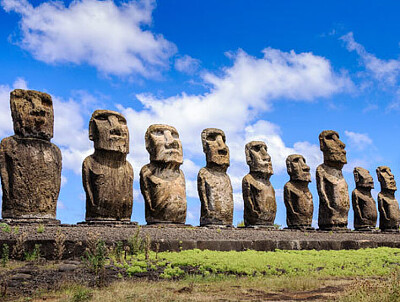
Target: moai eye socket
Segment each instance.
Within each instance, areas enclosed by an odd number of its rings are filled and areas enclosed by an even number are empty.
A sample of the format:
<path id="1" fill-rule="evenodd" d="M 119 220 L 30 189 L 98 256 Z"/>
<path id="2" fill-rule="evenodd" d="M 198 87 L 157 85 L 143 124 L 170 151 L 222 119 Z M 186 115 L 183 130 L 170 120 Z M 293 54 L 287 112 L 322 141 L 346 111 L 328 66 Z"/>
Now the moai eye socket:
<path id="1" fill-rule="evenodd" d="M 126 119 L 120 116 L 118 118 L 119 123 L 123 125 L 126 125 L 127 124 Z"/>
<path id="2" fill-rule="evenodd" d="M 209 141 L 215 141 L 217 136 L 217 134 L 213 133 L 209 134 L 208 133 L 206 140 Z"/>
<path id="3" fill-rule="evenodd" d="M 101 115 L 96 116 L 96 120 L 98 120 L 103 121 L 108 120 L 108 115 L 103 114 L 99 114 Z"/>
<path id="4" fill-rule="evenodd" d="M 172 130 L 171 134 L 173 138 L 178 139 L 179 138 L 179 134 L 177 132 L 173 131 Z"/>
<path id="5" fill-rule="evenodd" d="M 45 98 L 41 98 L 42 105 L 50 107 L 51 105 L 52 107 L 52 102 L 51 98 L 49 98 L 43 97 Z"/>
<path id="6" fill-rule="evenodd" d="M 256 152 L 260 152 L 260 151 L 262 147 L 261 145 L 256 145 L 252 147 L 252 150 Z"/>

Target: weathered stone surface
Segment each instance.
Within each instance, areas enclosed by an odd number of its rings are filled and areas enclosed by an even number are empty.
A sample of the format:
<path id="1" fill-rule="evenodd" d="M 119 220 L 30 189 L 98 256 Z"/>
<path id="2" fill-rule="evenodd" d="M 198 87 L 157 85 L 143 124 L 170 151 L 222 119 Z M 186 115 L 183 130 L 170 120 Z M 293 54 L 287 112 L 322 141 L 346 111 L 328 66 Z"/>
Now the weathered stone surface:
<path id="1" fill-rule="evenodd" d="M 378 207 L 380 215 L 379 228 L 383 231 L 399 231 L 400 215 L 399 205 L 395 197 L 395 192 L 397 189 L 396 183 L 393 175 L 389 167 L 385 166 L 381 166 L 376 169 L 377 176 L 381 186 L 381 191 L 378 195 Z"/>
<path id="2" fill-rule="evenodd" d="M 352 202 L 354 213 L 354 228 L 361 231 L 366 230 L 374 230 L 376 226 L 377 218 L 377 213 L 376 204 L 371 194 L 371 189 L 374 189 L 374 184 L 373 179 L 368 170 L 360 167 L 355 167 L 353 172 L 356 186 L 352 193 Z"/>
<path id="3" fill-rule="evenodd" d="M 129 221 L 132 213 L 133 195 L 133 170 L 131 164 L 125 159 L 129 151 L 129 134 L 126 120 L 120 113 L 107 110 L 96 110 L 92 116 L 89 125 L 89 137 L 94 143 L 95 152 L 83 161 L 82 172 L 83 185 L 86 193 L 86 221 Z"/>
<path id="4" fill-rule="evenodd" d="M 290 181 L 287 182 L 284 187 L 284 202 L 286 207 L 287 217 L 286 219 L 288 228 L 302 229 L 305 228 L 311 228 L 313 213 L 313 198 L 308 186 L 309 182 L 311 182 L 310 168 L 306 163 L 305 159 L 302 155 L 296 154 L 288 156 L 286 160 L 287 171 L 290 176 Z"/>
<path id="5" fill-rule="evenodd" d="M 152 125 L 148 128 L 145 136 L 146 148 L 150 156 L 150 163 L 144 166 L 140 172 L 140 186 L 145 202 L 145 216 L 148 224 L 157 223 L 173 223 L 184 224 L 186 219 L 186 210 L 187 210 L 184 174 L 180 168 L 183 162 L 183 156 L 182 145 L 177 130 L 172 126 L 156 124 L 158 125 Z"/>
<path id="6" fill-rule="evenodd" d="M 342 171 L 343 166 L 347 163 L 345 145 L 340 139 L 337 132 L 331 130 L 327 130 L 320 133 L 319 137 L 320 145 L 320 149 L 323 153 L 324 157 L 324 163 L 317 167 L 316 174 L 317 189 L 319 196 L 319 208 L 318 225 L 321 230 L 341 229 L 347 228 L 348 220 L 348 213 L 350 205 L 348 190 L 348 186 L 343 176 Z"/>
<path id="7" fill-rule="evenodd" d="M 55 220 L 57 203 L 61 182 L 61 153 L 58 147 L 49 142 L 53 135 L 53 110 L 51 97 L 47 94 L 31 90 L 16 89 L 10 93 L 10 104 L 14 127 L 15 135 L 2 140 L 0 147 L 0 173 L 3 192 L 2 217 L 14 220 L 23 219 L 50 221 Z"/>
<path id="8" fill-rule="evenodd" d="M 242 191 L 244 203 L 244 220 L 245 226 L 256 226 L 260 225 L 267 226 L 273 226 L 277 208 L 275 196 L 275 191 L 269 180 L 273 174 L 273 170 L 270 156 L 267 152 L 267 147 L 265 143 L 261 141 L 253 141 L 248 143 L 245 147 L 246 161 L 250 169 L 250 173 L 245 176 L 242 181 Z"/>
<path id="9" fill-rule="evenodd" d="M 229 154 L 229 149 L 226 144 L 226 138 L 223 130 L 212 128 L 207 128 L 202 131 L 201 135 L 203 151 L 206 155 L 207 165 L 199 171 L 197 181 L 199 195 L 201 203 L 201 211 L 200 226 L 213 225 L 232 225 L 233 221 L 233 194 L 231 182 L 229 177 L 226 173 L 230 163 Z"/>

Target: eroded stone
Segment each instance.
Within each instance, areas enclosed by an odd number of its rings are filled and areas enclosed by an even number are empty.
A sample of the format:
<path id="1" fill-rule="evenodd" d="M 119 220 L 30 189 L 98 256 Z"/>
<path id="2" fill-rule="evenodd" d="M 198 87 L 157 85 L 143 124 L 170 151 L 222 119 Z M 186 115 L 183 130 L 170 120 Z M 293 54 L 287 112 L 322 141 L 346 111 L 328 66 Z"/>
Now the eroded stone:
<path id="1" fill-rule="evenodd" d="M 45 93 L 29 90 L 16 89 L 10 93 L 10 104 L 15 134 L 2 140 L 0 146 L 0 173 L 3 192 L 2 217 L 13 220 L 27 220 L 48 222 L 55 221 L 57 201 L 61 183 L 61 173 L 62 163 L 61 153 L 58 147 L 49 141 L 53 136 L 53 122 L 54 116 L 51 96 Z"/>
<path id="2" fill-rule="evenodd" d="M 273 170 L 270 156 L 267 152 L 267 147 L 265 143 L 260 141 L 252 141 L 245 145 L 246 161 L 250 169 L 250 173 L 245 176 L 242 181 L 242 191 L 244 203 L 244 222 L 246 227 L 255 226 L 273 226 L 276 215 L 277 206 L 275 196 L 275 191 L 269 180 L 273 174 Z"/>
<path id="3" fill-rule="evenodd" d="M 213 225 L 232 225 L 233 221 L 233 193 L 230 179 L 226 172 L 230 164 L 229 153 L 229 149 L 226 144 L 226 139 L 225 134 L 222 130 L 214 128 L 207 128 L 202 131 L 201 135 L 203 151 L 206 155 L 207 165 L 199 170 L 197 181 L 199 195 L 201 203 L 201 211 L 200 226 Z"/>
<path id="4" fill-rule="evenodd" d="M 145 202 L 145 216 L 148 224 L 159 223 L 167 224 L 170 223 L 184 224 L 186 219 L 186 214 L 187 206 L 186 201 L 185 180 L 184 175 L 180 167 L 183 162 L 183 156 L 182 145 L 177 130 L 172 126 L 156 124 L 158 125 L 152 125 L 148 128 L 145 136 L 146 148 L 150 156 L 150 163 L 146 165 L 141 169 L 140 176 L 140 186 Z"/>
<path id="5" fill-rule="evenodd" d="M 133 169 L 130 163 L 125 159 L 129 151 L 129 133 L 125 117 L 117 112 L 106 110 L 96 110 L 92 115 L 89 125 L 89 139 L 93 141 L 95 150 L 93 154 L 87 157 L 84 161 L 82 167 L 82 174 L 83 184 L 86 194 L 86 221 L 129 221 L 132 213 L 133 197 Z"/>
<path id="6" fill-rule="evenodd" d="M 290 177 L 290 181 L 287 182 L 284 187 L 284 202 L 286 207 L 287 217 L 286 219 L 288 228 L 299 229 L 307 229 L 311 228 L 313 213 L 313 198 L 308 186 L 309 182 L 311 182 L 310 168 L 306 163 L 305 159 L 302 155 L 294 154 L 288 156 L 286 160 L 287 171 Z"/>
<path id="7" fill-rule="evenodd" d="M 327 130 L 320 133 L 319 137 L 320 145 L 320 149 L 323 153 L 324 159 L 324 163 L 318 166 L 316 172 L 316 179 L 319 198 L 319 208 L 318 225 L 321 230 L 346 229 L 348 222 L 348 213 L 350 205 L 348 190 L 348 186 L 343 176 L 342 171 L 343 166 L 347 163 L 345 145 L 340 139 L 337 132 L 331 130 Z"/>
<path id="8" fill-rule="evenodd" d="M 381 191 L 378 195 L 378 208 L 380 216 L 379 227 L 382 231 L 399 231 L 400 215 L 399 205 L 395 197 L 395 192 L 397 188 L 394 176 L 389 167 L 385 166 L 381 166 L 376 169 L 377 176 L 381 186 Z"/>
<path id="9" fill-rule="evenodd" d="M 368 170 L 360 167 L 355 167 L 353 173 L 356 186 L 352 193 L 352 202 L 354 213 L 354 226 L 355 230 L 361 231 L 374 230 L 376 225 L 377 219 L 377 213 L 376 204 L 371 194 L 371 190 L 374 188 L 374 184 L 373 179 Z"/>

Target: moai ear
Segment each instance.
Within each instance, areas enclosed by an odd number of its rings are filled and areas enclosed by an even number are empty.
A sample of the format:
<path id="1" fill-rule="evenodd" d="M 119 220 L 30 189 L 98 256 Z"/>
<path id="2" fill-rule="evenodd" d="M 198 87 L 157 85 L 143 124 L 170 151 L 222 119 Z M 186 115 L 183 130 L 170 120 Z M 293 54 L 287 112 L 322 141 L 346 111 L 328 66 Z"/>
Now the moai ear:
<path id="1" fill-rule="evenodd" d="M 356 171 L 353 172 L 354 176 L 355 183 L 358 183 L 360 178 L 359 175 L 360 174 Z"/>
<path id="2" fill-rule="evenodd" d="M 89 138 L 92 142 L 94 139 L 94 130 L 95 132 L 94 126 L 95 128 L 94 121 L 92 120 L 90 120 L 89 125 Z"/>

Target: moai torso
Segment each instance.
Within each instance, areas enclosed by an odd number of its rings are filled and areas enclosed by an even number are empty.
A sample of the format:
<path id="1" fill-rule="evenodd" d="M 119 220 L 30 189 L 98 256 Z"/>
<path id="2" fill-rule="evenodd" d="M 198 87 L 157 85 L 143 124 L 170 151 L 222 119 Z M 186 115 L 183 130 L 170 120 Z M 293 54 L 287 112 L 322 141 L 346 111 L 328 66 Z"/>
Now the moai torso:
<path id="1" fill-rule="evenodd" d="M 272 226 L 274 223 L 277 208 L 275 196 L 275 191 L 269 180 L 255 178 L 253 175 L 249 174 L 243 178 L 242 185 L 242 190 L 244 202 L 244 221 L 246 226 L 257 225 Z"/>
<path id="2" fill-rule="evenodd" d="M 146 144 L 146 148 L 150 156 L 150 163 L 146 165 L 141 169 L 140 176 L 140 186 L 145 202 L 145 215 L 147 224 L 160 223 L 169 223 L 184 224 L 186 220 L 186 215 L 187 209 L 185 179 L 182 171 L 179 167 L 183 162 L 183 156 L 182 145 L 177 131 L 174 127 L 167 125 L 151 125 L 147 130 L 145 138 Z"/>
<path id="3" fill-rule="evenodd" d="M 246 144 L 245 148 L 246 160 L 251 172 L 245 176 L 242 181 L 242 191 L 244 203 L 244 220 L 245 226 L 273 226 L 277 208 L 275 196 L 275 191 L 269 180 L 273 173 L 271 159 L 267 151 L 267 147 L 265 143 L 261 141 L 253 141 Z"/>
<path id="4" fill-rule="evenodd" d="M 364 169 L 360 167 L 355 167 L 353 172 L 356 186 L 352 193 L 352 204 L 354 212 L 354 226 L 355 230 L 363 231 L 370 230 L 374 230 L 376 226 L 377 218 L 377 213 L 376 204 L 371 194 L 371 191 L 374 187 L 373 179 L 368 170 Z"/>
<path id="5" fill-rule="evenodd" d="M 133 170 L 131 164 L 125 159 L 129 151 L 129 134 L 125 119 L 120 113 L 107 110 L 96 110 L 92 116 L 89 125 L 89 136 L 90 140 L 94 141 L 95 152 L 84 160 L 82 167 L 82 176 L 83 184 L 86 194 L 86 221 L 90 222 L 113 221 L 130 221 L 133 203 Z"/>
<path id="6" fill-rule="evenodd" d="M 45 140 L 26 138 L 20 138 L 13 136 L 2 140 L 0 147 L 0 160 L 3 194 L 2 214 L 3 218 L 46 218 L 55 219 L 57 202 L 61 181 L 61 153 L 58 147 L 51 143 Z"/>
<path id="7" fill-rule="evenodd" d="M 298 154 L 292 154 L 287 157 L 286 161 L 287 171 L 290 176 L 290 181 L 285 184 L 284 189 L 284 202 L 286 207 L 287 219 L 286 219 L 288 228 L 302 229 L 305 228 L 311 228 L 313 213 L 313 200 L 312 195 L 308 187 L 308 183 L 311 182 L 310 168 L 309 168 L 304 157 Z"/>
<path id="8" fill-rule="evenodd" d="M 2 214 L 3 218 L 16 219 L 26 219 L 55 220 L 57 203 L 61 182 L 61 170 L 62 166 L 61 153 L 58 147 L 49 141 L 53 136 L 53 124 L 54 120 L 52 102 L 50 95 L 36 91 L 16 89 L 10 93 L 11 106 L 15 135 L 2 140 L 0 147 L 0 171 L 3 193 Z"/>
<path id="9" fill-rule="evenodd" d="M 198 192 L 201 203 L 201 211 L 200 226 L 215 225 L 232 225 L 233 221 L 233 192 L 231 182 L 229 176 L 225 173 L 229 165 L 229 150 L 225 142 L 225 135 L 222 130 L 213 128 L 208 128 L 203 130 L 201 135 L 203 147 L 203 150 L 206 155 L 207 166 L 200 169 L 197 180 Z"/>
<path id="10" fill-rule="evenodd" d="M 378 195 L 378 208 L 380 216 L 379 226 L 382 231 L 392 231 L 397 232 L 399 231 L 400 215 L 399 204 L 395 197 L 395 193 L 397 189 L 396 180 L 395 182 L 394 176 L 389 167 L 385 166 L 381 166 L 376 169 L 377 174 L 381 187 L 381 191 Z"/>
<path id="11" fill-rule="evenodd" d="M 386 194 L 382 192 L 378 194 L 378 205 L 380 216 L 379 228 L 382 230 L 399 230 L 400 217 L 399 204 L 392 194 Z"/>
<path id="12" fill-rule="evenodd" d="M 198 190 L 201 203 L 201 216 L 200 225 L 232 225 L 233 221 L 233 192 L 231 182 L 229 176 L 224 172 L 220 172 L 208 169 L 206 166 L 199 171 L 197 182 L 198 184 Z"/>
<path id="13" fill-rule="evenodd" d="M 111 158 L 97 158 L 93 154 L 84 160 L 82 170 L 82 175 L 84 180 L 84 186 L 87 193 L 86 208 L 86 221 L 99 220 L 130 220 L 132 212 L 133 200 L 133 169 L 131 165 L 128 161 L 119 162 L 115 161 Z"/>
<path id="14" fill-rule="evenodd" d="M 341 170 L 321 164 L 316 171 L 316 179 L 319 196 L 319 211 L 318 224 L 321 229 L 327 228 L 346 227 L 348 222 L 348 213 L 350 206 L 347 183 L 344 178 Z"/>

